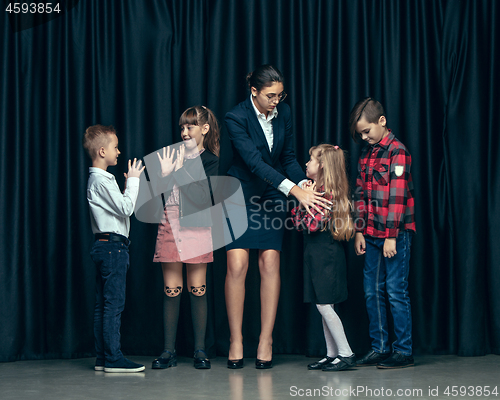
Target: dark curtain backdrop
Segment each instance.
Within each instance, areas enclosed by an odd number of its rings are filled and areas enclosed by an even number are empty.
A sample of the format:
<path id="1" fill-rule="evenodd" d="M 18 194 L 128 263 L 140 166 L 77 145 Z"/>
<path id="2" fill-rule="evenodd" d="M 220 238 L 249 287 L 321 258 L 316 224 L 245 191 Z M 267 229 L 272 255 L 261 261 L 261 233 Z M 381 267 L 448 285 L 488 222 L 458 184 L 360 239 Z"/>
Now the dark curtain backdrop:
<path id="1" fill-rule="evenodd" d="M 353 183 L 361 146 L 350 139 L 347 127 L 348 114 L 355 101 L 370 94 L 384 103 L 390 128 L 408 146 L 413 158 L 418 233 L 413 242 L 410 277 L 415 353 L 475 355 L 500 354 L 500 236 L 498 232 L 500 195 L 497 116 L 500 104 L 497 91 L 500 86 L 499 33 L 500 5 L 497 1 L 349 0 L 135 0 L 63 1 L 61 16 L 35 25 L 3 12 L 0 18 L 2 72 L 0 78 L 0 264 L 0 362 L 23 359 L 84 357 L 93 355 L 94 267 L 88 253 L 93 242 L 85 193 L 89 163 L 80 144 L 85 128 L 95 123 L 112 124 L 117 128 L 122 154 L 117 167 L 111 168 L 121 186 L 128 158 L 140 157 L 180 140 L 177 122 L 183 109 L 199 103 L 211 108 L 222 123 L 227 110 L 248 96 L 244 75 L 262 63 L 275 63 L 286 76 L 287 103 L 292 107 L 297 158 L 302 165 L 308 159 L 308 147 L 323 142 L 338 144 L 349 153 L 350 178 Z M 122 346 L 125 353 L 157 356 L 162 349 L 162 277 L 159 265 L 152 263 L 157 228 L 131 218 L 131 262 L 122 327 Z M 281 260 L 282 289 L 274 336 L 274 352 L 323 355 L 325 348 L 319 315 L 313 306 L 302 303 L 302 239 L 299 233 L 287 230 Z M 361 354 L 370 348 L 362 284 L 363 259 L 354 255 L 352 242 L 347 244 L 349 299 L 337 307 L 354 351 Z M 206 342 L 211 356 L 228 354 L 228 330 L 224 299 L 225 253 L 221 248 L 208 270 L 209 322 Z M 248 278 L 244 328 L 246 357 L 255 357 L 260 321 L 256 254 L 252 254 Z M 177 345 L 180 354 L 191 355 L 192 335 L 187 295 L 183 302 Z M 223 129 L 221 141 L 221 175 L 227 170 L 231 157 L 230 143 Z"/>

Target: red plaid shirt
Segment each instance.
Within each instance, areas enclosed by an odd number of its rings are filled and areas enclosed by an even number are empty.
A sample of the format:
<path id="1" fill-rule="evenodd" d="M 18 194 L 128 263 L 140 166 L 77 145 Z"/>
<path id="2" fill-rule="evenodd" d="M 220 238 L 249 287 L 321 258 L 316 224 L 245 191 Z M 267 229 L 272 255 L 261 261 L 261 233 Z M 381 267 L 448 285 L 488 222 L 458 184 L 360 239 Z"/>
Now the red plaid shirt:
<path id="1" fill-rule="evenodd" d="M 330 217 L 327 217 L 314 209 L 310 207 L 310 210 L 314 216 L 313 218 L 304 207 L 302 210 L 299 206 L 293 208 L 291 212 L 292 216 L 292 221 L 294 225 L 297 229 L 299 231 L 305 230 L 309 232 L 315 232 L 322 229 L 325 225 L 330 219 Z M 317 205 L 320 210 L 324 213 L 328 215 L 326 209 L 321 205 Z M 324 191 L 324 185 L 315 191 L 321 192 Z"/>
<path id="2" fill-rule="evenodd" d="M 389 130 L 389 134 L 378 143 L 372 146 L 366 146 L 361 153 L 358 165 L 358 173 L 354 197 L 355 215 L 356 213 L 355 225 L 356 231 L 376 238 L 396 238 L 401 229 L 415 231 L 413 184 L 410 171 L 411 165 L 411 156 L 405 146 Z"/>

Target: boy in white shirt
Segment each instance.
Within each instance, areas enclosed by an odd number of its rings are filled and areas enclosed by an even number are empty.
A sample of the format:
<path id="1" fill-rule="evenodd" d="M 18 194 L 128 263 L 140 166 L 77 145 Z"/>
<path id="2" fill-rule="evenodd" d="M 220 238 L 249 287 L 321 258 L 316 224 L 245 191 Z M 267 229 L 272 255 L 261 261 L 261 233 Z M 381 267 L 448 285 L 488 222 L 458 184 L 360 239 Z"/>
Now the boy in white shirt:
<path id="1" fill-rule="evenodd" d="M 92 259 L 96 265 L 96 302 L 94 314 L 94 325 L 95 347 L 97 355 L 95 370 L 109 372 L 139 372 L 145 369 L 144 365 L 135 363 L 125 358 L 120 349 L 120 336 L 121 314 L 124 308 L 125 300 L 126 275 L 129 265 L 129 242 L 130 217 L 134 211 L 139 189 L 139 177 L 145 167 L 141 167 L 141 161 L 129 161 L 125 184 L 126 188 L 122 194 L 114 176 L 107 171 L 107 167 L 116 165 L 120 153 L 115 129 L 111 126 L 94 125 L 87 129 L 83 141 L 83 146 L 92 160 L 92 165 L 89 169 L 89 177 L 87 189 L 87 199 L 89 204 L 91 224 L 95 239 L 91 252 Z"/>

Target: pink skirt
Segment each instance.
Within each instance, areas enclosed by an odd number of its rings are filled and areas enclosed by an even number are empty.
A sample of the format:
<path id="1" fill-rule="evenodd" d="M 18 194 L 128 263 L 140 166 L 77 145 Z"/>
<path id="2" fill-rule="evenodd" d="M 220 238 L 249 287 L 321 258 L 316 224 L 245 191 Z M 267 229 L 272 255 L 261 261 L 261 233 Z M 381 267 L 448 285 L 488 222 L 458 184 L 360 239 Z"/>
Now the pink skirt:
<path id="1" fill-rule="evenodd" d="M 153 262 L 181 262 L 190 264 L 205 263 L 213 262 L 213 247 L 210 227 L 181 227 L 179 217 L 179 206 L 166 206 L 164 213 L 164 217 L 158 227 L 156 246 Z"/>

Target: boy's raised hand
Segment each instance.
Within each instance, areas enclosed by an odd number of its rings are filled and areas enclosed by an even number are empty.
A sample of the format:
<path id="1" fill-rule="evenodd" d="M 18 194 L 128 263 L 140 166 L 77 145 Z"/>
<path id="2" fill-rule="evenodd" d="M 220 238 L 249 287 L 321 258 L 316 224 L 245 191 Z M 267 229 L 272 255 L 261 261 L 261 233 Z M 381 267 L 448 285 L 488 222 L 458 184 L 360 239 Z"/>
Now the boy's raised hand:
<path id="1" fill-rule="evenodd" d="M 144 165 L 141 169 L 142 160 L 137 161 L 137 160 L 135 157 L 133 163 L 129 159 L 128 164 L 128 171 L 127 176 L 128 178 L 135 177 L 139 178 L 141 174 L 144 171 L 145 167 Z"/>

